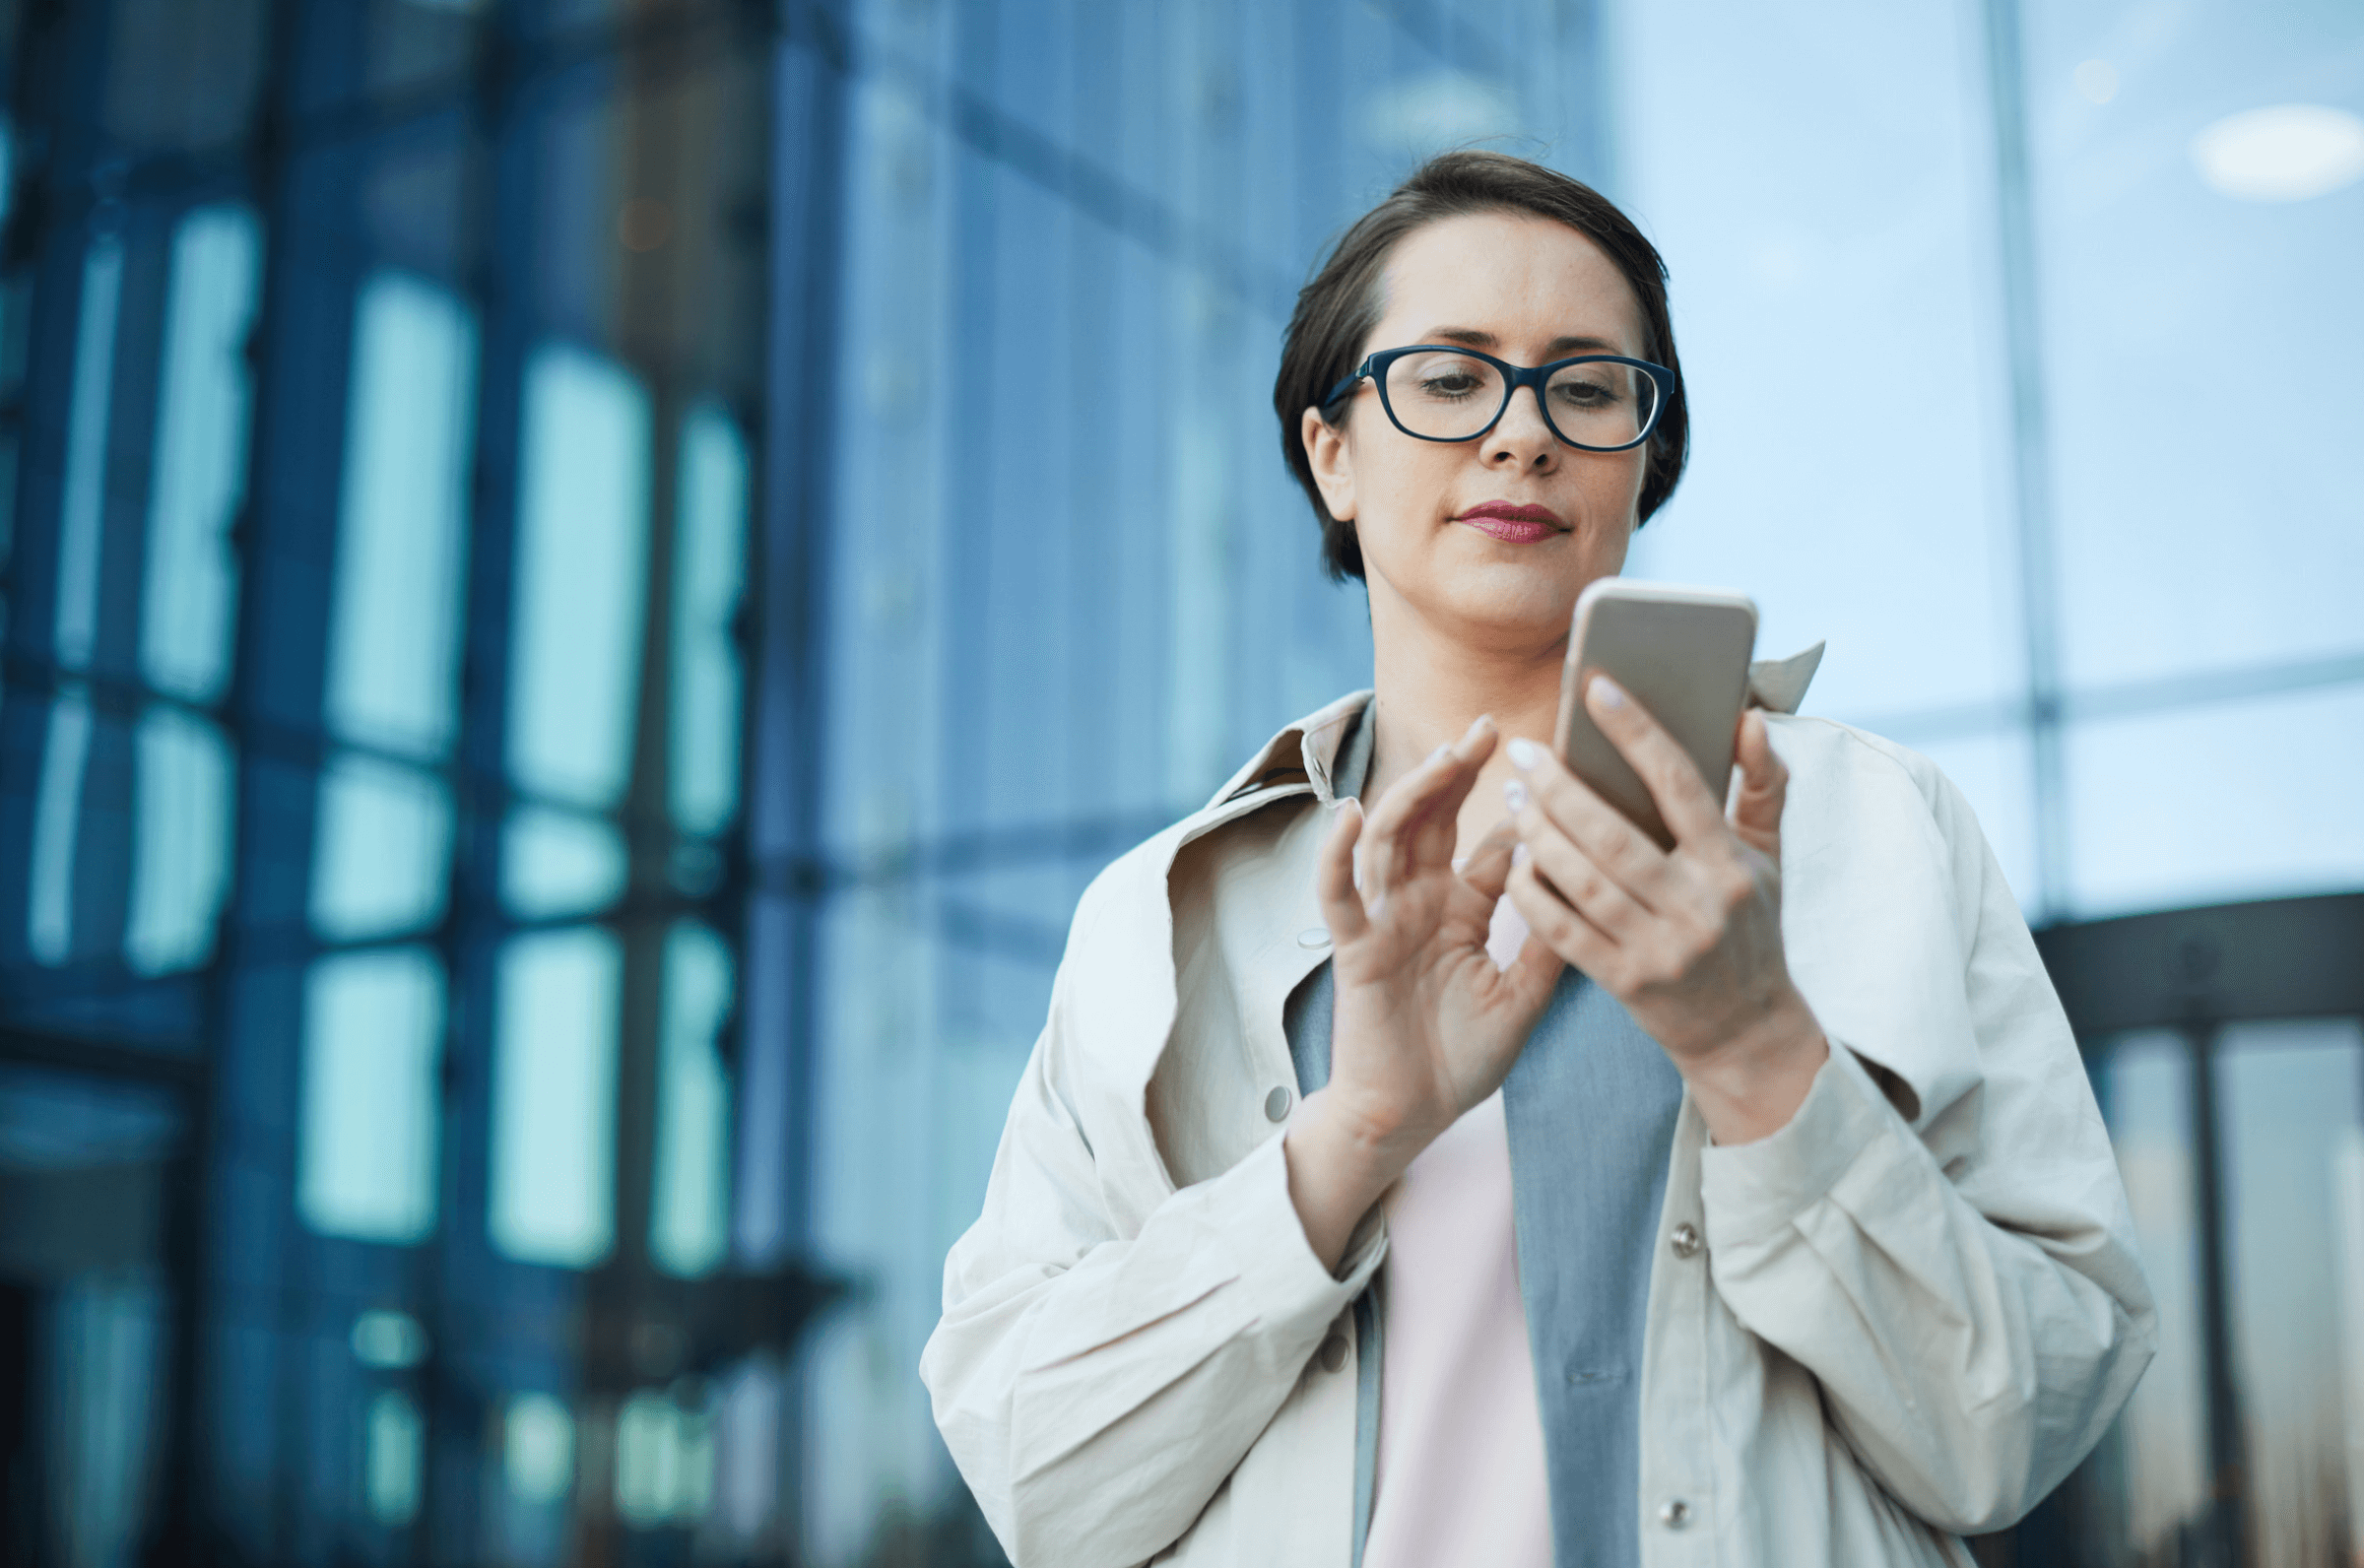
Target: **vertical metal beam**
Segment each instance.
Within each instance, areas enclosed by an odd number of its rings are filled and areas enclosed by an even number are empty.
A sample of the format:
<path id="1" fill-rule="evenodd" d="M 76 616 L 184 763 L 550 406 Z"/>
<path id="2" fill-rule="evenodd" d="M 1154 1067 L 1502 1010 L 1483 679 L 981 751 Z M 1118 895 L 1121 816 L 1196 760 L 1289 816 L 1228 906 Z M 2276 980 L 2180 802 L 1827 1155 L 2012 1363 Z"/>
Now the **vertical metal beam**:
<path id="1" fill-rule="evenodd" d="M 2042 355 L 2042 327 L 2018 0 L 1982 0 L 1987 72 L 1996 154 L 1996 215 L 2009 400 L 2010 462 L 2026 669 L 2025 706 L 2033 752 L 2035 832 L 2038 874 L 2035 924 L 2047 924 L 2065 911 L 2069 868 L 2063 794 L 2060 662 L 2052 470 Z"/>

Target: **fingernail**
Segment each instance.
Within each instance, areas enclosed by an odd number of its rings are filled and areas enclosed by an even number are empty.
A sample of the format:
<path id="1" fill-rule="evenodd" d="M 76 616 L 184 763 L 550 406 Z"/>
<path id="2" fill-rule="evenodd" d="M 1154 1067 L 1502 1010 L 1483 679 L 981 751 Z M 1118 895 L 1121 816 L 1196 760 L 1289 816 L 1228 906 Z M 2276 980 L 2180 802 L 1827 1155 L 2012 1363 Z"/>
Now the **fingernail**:
<path id="1" fill-rule="evenodd" d="M 1529 770 L 1540 764 L 1543 757 L 1543 749 L 1534 742 L 1525 738 L 1514 738 L 1507 743 L 1506 751 L 1513 765 L 1523 770 Z"/>
<path id="2" fill-rule="evenodd" d="M 1387 898 L 1384 891 L 1370 902 L 1367 909 L 1367 918 L 1374 922 L 1384 917 L 1387 904 Z"/>
<path id="3" fill-rule="evenodd" d="M 1525 865 L 1531 857 L 1528 845 L 1522 842 L 1514 846 L 1512 857 L 1512 865 L 1514 869 Z"/>
<path id="4" fill-rule="evenodd" d="M 1525 811 L 1528 801 L 1528 793 L 1522 781 L 1514 778 L 1505 781 L 1503 788 L 1504 798 L 1510 810 L 1513 814 Z"/>
<path id="5" fill-rule="evenodd" d="M 1613 709 L 1623 706 L 1626 698 L 1620 687 L 1608 677 L 1596 675 L 1591 683 L 1591 695 L 1602 707 Z"/>
<path id="6" fill-rule="evenodd" d="M 1433 764 L 1447 755 L 1451 749 L 1449 745 L 1439 745 L 1428 756 L 1424 765 Z"/>
<path id="7" fill-rule="evenodd" d="M 1481 714 L 1474 721 L 1465 734 L 1464 742 L 1475 739 L 1491 728 L 1493 723 L 1490 714 Z"/>

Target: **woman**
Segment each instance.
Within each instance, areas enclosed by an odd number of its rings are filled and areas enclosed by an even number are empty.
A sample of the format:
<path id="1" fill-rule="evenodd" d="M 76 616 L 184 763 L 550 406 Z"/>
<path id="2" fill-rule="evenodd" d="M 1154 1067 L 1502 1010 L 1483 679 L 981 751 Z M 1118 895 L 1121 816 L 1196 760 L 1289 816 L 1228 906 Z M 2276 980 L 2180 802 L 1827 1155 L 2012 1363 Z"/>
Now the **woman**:
<path id="1" fill-rule="evenodd" d="M 1685 416 L 1659 257 L 1621 213 L 1578 182 L 1514 158 L 1464 152 L 1430 162 L 1347 233 L 1297 303 L 1275 395 L 1287 454 L 1321 520 L 1329 564 L 1367 583 L 1376 685 L 1285 729 L 1202 811 L 1116 862 L 1084 895 L 978 1221 L 948 1260 L 945 1312 L 922 1366 L 949 1448 L 1015 1562 L 1368 1565 L 1965 1563 L 1958 1536 L 2015 1521 L 2086 1454 L 2148 1361 L 2154 1329 L 2118 1177 L 2066 1019 L 1969 807 L 1928 761 L 1843 725 L 1747 712 L 1729 813 L 1646 713 L 1600 678 L 1583 698 L 1650 787 L 1677 842 L 1662 852 L 1535 744 L 1552 733 L 1572 606 L 1672 490 L 1684 459 Z"/>

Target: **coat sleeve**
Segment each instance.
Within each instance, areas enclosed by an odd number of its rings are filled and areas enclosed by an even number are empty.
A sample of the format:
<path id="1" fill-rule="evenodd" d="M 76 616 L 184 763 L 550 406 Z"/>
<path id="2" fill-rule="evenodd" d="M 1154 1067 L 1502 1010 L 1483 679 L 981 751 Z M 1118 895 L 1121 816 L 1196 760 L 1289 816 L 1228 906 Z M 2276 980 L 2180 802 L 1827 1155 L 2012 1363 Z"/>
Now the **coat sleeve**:
<path id="1" fill-rule="evenodd" d="M 1976 1065 L 1944 1106 L 1920 1106 L 1912 1084 L 1875 1065 L 1912 1057 L 1889 1041 L 1840 1037 L 1792 1123 L 1766 1140 L 1704 1152 L 1703 1193 L 1715 1287 L 1744 1326 L 1817 1376 L 1830 1423 L 1892 1495 L 1932 1526 L 1968 1535 L 2004 1528 L 2019 1519 L 2075 1468 L 2125 1403 L 2156 1347 L 2155 1314 L 2134 1247 L 2125 1191 L 2073 1037 L 2024 922 L 1965 802 L 1930 768 L 1935 875 L 1951 906 L 1939 919 L 1959 977 L 1932 963 L 1936 1002 L 1896 1013 L 1965 1030 Z"/>
<path id="2" fill-rule="evenodd" d="M 943 1316 L 920 1362 L 937 1422 L 956 1465 L 1015 1565 L 1130 1565 L 1146 1561 L 1188 1530 L 1287 1398 L 1332 1324 L 1362 1289 L 1385 1250 L 1375 1226 L 1336 1278 L 1314 1257 L 1288 1195 L 1280 1136 L 1272 1137 L 1225 1173 L 1173 1193 L 1129 1233 L 1110 1217 L 1091 1144 L 1064 1088 L 1072 1074 L 1088 1069 L 1088 1042 L 1068 1039 L 1061 984 L 1009 1114 L 980 1217 L 947 1259 Z"/>

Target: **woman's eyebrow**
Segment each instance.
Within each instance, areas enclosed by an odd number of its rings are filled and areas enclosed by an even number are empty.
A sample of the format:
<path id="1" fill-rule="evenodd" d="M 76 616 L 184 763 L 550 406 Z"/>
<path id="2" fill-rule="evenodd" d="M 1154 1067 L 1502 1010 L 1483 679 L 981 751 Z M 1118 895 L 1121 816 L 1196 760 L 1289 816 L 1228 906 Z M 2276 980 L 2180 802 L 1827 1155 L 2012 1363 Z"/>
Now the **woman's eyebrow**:
<path id="1" fill-rule="evenodd" d="M 1489 351 L 1498 349 L 1500 341 L 1497 335 L 1481 330 L 1446 326 L 1432 329 L 1418 341 L 1437 343 L 1453 343 Z M 1622 352 L 1614 342 L 1594 336 L 1562 336 L 1551 341 L 1546 348 L 1546 359 L 1557 358 L 1567 354 L 1591 352 L 1615 353 Z"/>

